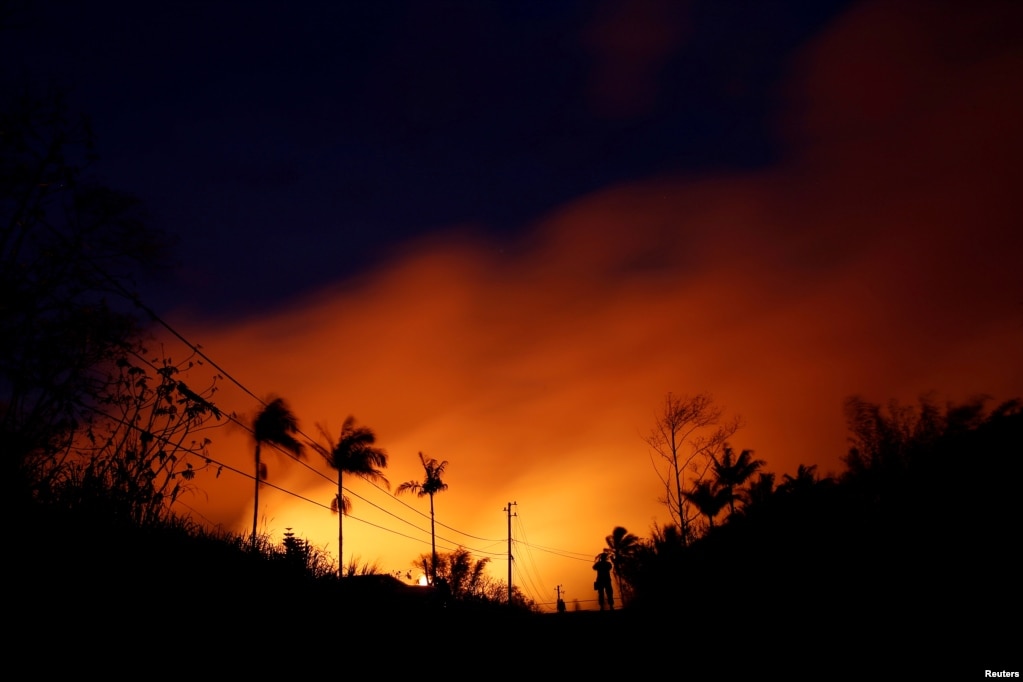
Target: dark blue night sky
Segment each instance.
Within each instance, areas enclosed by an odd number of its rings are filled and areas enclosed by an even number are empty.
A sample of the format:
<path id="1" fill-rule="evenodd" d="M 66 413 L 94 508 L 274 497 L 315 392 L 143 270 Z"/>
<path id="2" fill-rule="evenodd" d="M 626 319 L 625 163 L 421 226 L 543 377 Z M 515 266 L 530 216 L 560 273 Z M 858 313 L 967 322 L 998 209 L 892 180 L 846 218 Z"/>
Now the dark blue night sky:
<path id="1" fill-rule="evenodd" d="M 212 314 L 251 312 L 382 262 L 399 243 L 456 225 L 500 243 L 552 208 L 604 186 L 659 174 L 742 168 L 771 163 L 776 151 L 771 129 L 779 79 L 790 55 L 848 3 L 797 1 L 603 2 L 372 2 L 80 3 L 43 0 L 11 14 L 3 29 L 4 76 L 54 82 L 68 91 L 73 108 L 92 118 L 100 159 L 93 169 L 107 184 L 142 198 L 153 225 L 179 237 L 175 282 L 150 294 L 158 309 L 184 302 Z"/>

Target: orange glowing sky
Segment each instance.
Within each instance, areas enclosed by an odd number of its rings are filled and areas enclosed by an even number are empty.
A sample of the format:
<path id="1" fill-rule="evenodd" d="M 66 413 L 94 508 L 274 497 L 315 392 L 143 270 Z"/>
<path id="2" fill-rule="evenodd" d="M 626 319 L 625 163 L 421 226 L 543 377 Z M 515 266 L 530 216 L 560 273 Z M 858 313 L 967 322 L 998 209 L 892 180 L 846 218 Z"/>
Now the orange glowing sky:
<path id="1" fill-rule="evenodd" d="M 448 461 L 447 490 L 436 497 L 437 520 L 464 534 L 439 526 L 441 549 L 463 544 L 479 556 L 493 551 L 492 574 L 505 578 L 506 503 L 516 501 L 513 536 L 531 547 L 517 549 L 513 581 L 539 602 L 554 602 L 556 587 L 591 608 L 592 558 L 616 524 L 647 538 L 651 525 L 668 521 L 644 438 L 668 394 L 712 393 L 717 404 L 746 421 L 732 445 L 754 450 L 779 477 L 804 463 L 837 473 L 847 444 L 841 401 L 854 393 L 874 402 L 911 401 L 927 390 L 953 402 L 984 392 L 998 401 L 1023 395 L 1023 195 L 1021 191 L 1023 51 L 1002 17 L 951 3 L 864 3 L 837 20 L 793 60 L 776 126 L 788 154 L 771 168 L 740 174 L 637 178 L 568 202 L 533 225 L 526 236 L 498 243 L 468 225 L 453 225 L 447 235 L 395 246 L 389 266 L 247 319 L 216 321 L 179 310 L 167 320 L 255 394 L 284 396 L 310 436 L 319 421 L 336 433 L 349 413 L 374 430 L 391 459 L 386 473 L 393 485 L 422 476 L 416 453 Z M 404 572 L 429 546 L 429 525 L 427 501 L 405 496 L 399 502 L 365 482 L 349 480 L 355 517 L 345 523 L 345 554 Z M 337 518 L 328 511 L 333 484 L 281 456 L 268 456 L 269 481 L 323 506 L 267 488 L 259 496 L 266 530 L 279 539 L 286 527 L 336 553 Z M 229 473 L 198 476 L 201 493 L 184 501 L 207 518 L 244 533 L 252 522 L 252 480 Z M 213 433 L 212 456 L 251 472 L 253 447 L 244 431 L 229 427 Z M 251 418 L 256 402 L 224 381 L 217 404 Z"/>

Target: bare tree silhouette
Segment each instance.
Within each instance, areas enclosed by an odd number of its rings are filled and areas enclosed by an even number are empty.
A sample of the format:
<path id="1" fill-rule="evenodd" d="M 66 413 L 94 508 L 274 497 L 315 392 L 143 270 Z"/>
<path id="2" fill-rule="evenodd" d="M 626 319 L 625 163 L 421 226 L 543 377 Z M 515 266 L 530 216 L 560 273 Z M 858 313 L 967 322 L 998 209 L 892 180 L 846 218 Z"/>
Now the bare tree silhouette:
<path id="1" fill-rule="evenodd" d="M 711 465 L 713 456 L 743 424 L 738 417 L 727 420 L 723 418 L 723 410 L 714 404 L 711 396 L 704 394 L 677 397 L 670 392 L 666 398 L 664 409 L 657 417 L 654 428 L 644 440 L 652 449 L 651 461 L 664 487 L 665 495 L 663 499 L 672 520 L 680 529 L 683 542 L 687 543 L 693 539 L 691 526 L 694 516 L 685 492 L 687 475 L 693 480 L 700 480 Z"/>

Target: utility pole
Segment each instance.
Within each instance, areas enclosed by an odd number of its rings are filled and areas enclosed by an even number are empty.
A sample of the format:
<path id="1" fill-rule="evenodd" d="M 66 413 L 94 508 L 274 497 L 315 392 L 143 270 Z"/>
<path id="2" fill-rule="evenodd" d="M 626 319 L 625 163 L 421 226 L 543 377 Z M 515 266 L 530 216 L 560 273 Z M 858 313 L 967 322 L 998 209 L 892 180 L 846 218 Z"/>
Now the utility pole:
<path id="1" fill-rule="evenodd" d="M 558 613 L 562 613 L 566 611 L 566 606 L 564 601 L 562 597 L 562 585 L 559 584 L 556 588 L 557 598 L 556 604 L 556 608 Z"/>
<path id="2" fill-rule="evenodd" d="M 511 507 L 518 502 L 508 502 L 506 507 L 503 511 L 507 512 L 508 542 L 508 605 L 511 606 L 512 602 L 512 564 L 513 560 L 512 549 L 512 543 L 511 520 L 512 516 L 517 516 L 517 514 L 513 514 Z"/>

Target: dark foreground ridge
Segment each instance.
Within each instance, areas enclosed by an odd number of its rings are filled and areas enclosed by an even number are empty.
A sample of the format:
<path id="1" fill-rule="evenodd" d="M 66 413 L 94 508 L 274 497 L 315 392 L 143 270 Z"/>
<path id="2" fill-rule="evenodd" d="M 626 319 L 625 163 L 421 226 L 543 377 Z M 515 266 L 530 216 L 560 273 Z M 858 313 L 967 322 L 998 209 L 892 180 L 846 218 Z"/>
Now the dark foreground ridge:
<path id="1" fill-rule="evenodd" d="M 8 642 L 20 667 L 80 675 L 94 671 L 115 679 L 145 674 L 169 664 L 209 675 L 283 674 L 298 665 L 304 675 L 359 669 L 361 661 L 376 661 L 392 672 L 432 665 L 451 671 L 487 666 L 566 675 L 628 673 L 642 678 L 687 673 L 694 679 L 734 679 L 736 675 L 784 674 L 787 679 L 833 679 L 837 673 L 880 674 L 886 671 L 963 671 L 964 675 L 989 652 L 992 665 L 1013 665 L 1003 655 L 1014 650 L 1011 629 L 945 611 L 938 591 L 932 609 L 916 612 L 892 594 L 868 603 L 844 603 L 835 596 L 815 595 L 792 599 L 781 609 L 721 602 L 715 610 L 705 600 L 612 611 L 529 612 L 498 605 L 443 605 L 430 589 L 406 585 L 389 576 L 363 576 L 328 585 L 305 581 L 264 581 L 227 561 L 195 563 L 182 552 L 178 558 L 141 566 L 113 566 L 76 559 L 37 567 L 32 575 L 18 575 L 9 622 L 16 625 Z M 145 542 L 136 542 L 131 556 L 146 556 Z"/>
<path id="2" fill-rule="evenodd" d="M 850 471 L 841 481 L 812 481 L 796 491 L 778 493 L 735 514 L 687 546 L 665 544 L 644 571 L 632 575 L 633 597 L 622 610 L 543 614 L 495 601 L 443 600 L 431 589 L 408 586 L 388 575 L 345 578 L 309 571 L 286 553 L 261 553 L 246 539 L 217 537 L 169 522 L 141 526 L 109 511 L 108 494 L 83 498 L 71 506 L 36 504 L 30 496 L 4 495 L 16 524 L 7 536 L 6 659 L 19 678 L 44 672 L 134 679 L 164 669 L 230 676 L 353 672 L 371 661 L 385 672 L 453 675 L 499 673 L 627 674 L 631 677 L 837 679 L 888 677 L 982 679 L 985 670 L 1020 670 L 1018 631 L 1013 620 L 1023 602 L 1016 547 L 1020 526 L 1017 488 L 1023 475 L 1023 412 L 1014 403 L 990 416 L 967 419 L 966 424 L 849 454 Z"/>

